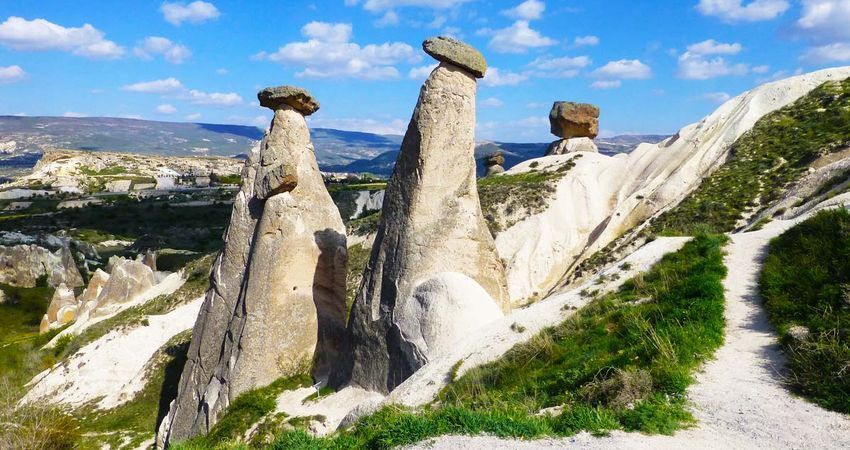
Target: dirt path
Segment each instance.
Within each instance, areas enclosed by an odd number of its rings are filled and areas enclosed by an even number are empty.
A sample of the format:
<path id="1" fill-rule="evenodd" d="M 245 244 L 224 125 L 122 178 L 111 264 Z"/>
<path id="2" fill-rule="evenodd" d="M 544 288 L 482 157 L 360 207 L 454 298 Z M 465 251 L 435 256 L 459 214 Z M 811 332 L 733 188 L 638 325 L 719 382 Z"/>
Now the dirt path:
<path id="1" fill-rule="evenodd" d="M 671 449 L 734 448 L 850 448 L 850 416 L 830 412 L 793 395 L 783 386 L 781 373 L 784 359 L 758 294 L 758 277 L 769 240 L 802 219 L 771 223 L 761 231 L 732 235 L 725 260 L 729 273 L 724 283 L 726 294 L 726 342 L 697 377 L 697 382 L 688 392 L 698 424 L 695 428 L 682 431 L 673 436 L 649 436 L 636 433 L 617 432 L 606 438 L 594 438 L 585 432 L 572 438 L 532 441 L 502 440 L 489 437 L 444 437 L 420 444 L 417 448 L 444 449 L 619 448 L 667 448 Z"/>

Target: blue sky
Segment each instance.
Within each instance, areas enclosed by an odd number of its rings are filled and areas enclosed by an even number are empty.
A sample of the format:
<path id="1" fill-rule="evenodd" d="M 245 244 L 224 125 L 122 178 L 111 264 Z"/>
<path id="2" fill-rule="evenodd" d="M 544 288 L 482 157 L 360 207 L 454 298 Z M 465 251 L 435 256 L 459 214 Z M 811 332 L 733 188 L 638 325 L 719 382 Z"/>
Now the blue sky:
<path id="1" fill-rule="evenodd" d="M 434 61 L 420 50 L 423 38 L 450 33 L 482 50 L 490 66 L 487 77 L 479 83 L 478 138 L 516 142 L 549 141 L 547 114 L 553 100 L 587 101 L 600 105 L 602 134 L 639 133 L 670 133 L 712 111 L 722 101 L 769 80 L 826 67 L 850 64 L 850 0 L 658 0 L 654 1 L 488 0 L 218 0 L 193 2 L 58 0 L 0 0 L 0 114 L 115 116 L 155 120 L 266 125 L 271 114 L 257 105 L 255 93 L 264 86 L 294 84 L 308 88 L 323 106 L 310 120 L 311 126 L 403 134 L 422 83 Z"/>

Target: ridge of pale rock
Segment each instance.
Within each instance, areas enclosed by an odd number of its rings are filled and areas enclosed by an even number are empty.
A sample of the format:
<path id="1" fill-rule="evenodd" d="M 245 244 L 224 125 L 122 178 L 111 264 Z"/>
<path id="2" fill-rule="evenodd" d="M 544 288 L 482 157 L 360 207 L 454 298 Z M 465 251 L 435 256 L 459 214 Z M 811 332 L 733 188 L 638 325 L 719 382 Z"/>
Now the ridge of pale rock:
<path id="1" fill-rule="evenodd" d="M 262 104 L 275 110 L 273 121 L 260 147 L 251 152 L 242 175 L 242 187 L 235 201 L 223 249 L 213 266 L 210 286 L 195 325 L 187 359 L 178 388 L 178 393 L 159 429 L 157 439 L 160 446 L 208 432 L 232 401 L 241 393 L 270 384 L 278 378 L 311 371 L 316 379 L 326 378 L 330 361 L 336 359 L 344 334 L 346 261 L 347 257 L 345 228 L 338 212 L 326 189 L 318 167 L 304 115 L 318 109 L 318 104 L 301 88 L 282 87 L 263 90 L 259 96 Z"/>
<path id="2" fill-rule="evenodd" d="M 445 36 L 427 38 L 423 43 L 423 49 L 426 53 L 439 61 L 451 64 L 461 68 L 469 72 L 477 78 L 483 78 L 487 69 L 487 64 L 483 55 L 473 47 L 461 41 L 451 37 Z"/>
<path id="3" fill-rule="evenodd" d="M 331 385 L 342 386 L 348 383 L 370 390 L 387 393 L 438 354 L 443 345 L 480 326 L 495 315 L 510 311 L 503 268 L 482 213 L 477 191 L 474 146 L 476 80 L 472 74 L 452 64 L 441 63 L 425 81 L 402 144 L 395 168 L 384 195 L 384 203 L 373 250 L 351 312 L 348 325 L 350 350 L 332 373 Z M 433 342 L 431 330 L 443 332 L 440 343 Z M 477 321 L 469 311 L 482 312 Z M 462 309 L 464 314 L 450 313 Z"/>

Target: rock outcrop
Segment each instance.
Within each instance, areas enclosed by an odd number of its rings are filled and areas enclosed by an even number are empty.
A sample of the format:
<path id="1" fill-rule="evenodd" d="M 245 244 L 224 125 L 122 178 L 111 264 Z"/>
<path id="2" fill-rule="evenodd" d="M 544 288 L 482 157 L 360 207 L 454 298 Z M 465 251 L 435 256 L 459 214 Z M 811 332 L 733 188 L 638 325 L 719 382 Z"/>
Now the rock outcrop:
<path id="1" fill-rule="evenodd" d="M 558 155 L 574 152 L 599 152 L 592 140 L 598 135 L 598 128 L 599 108 L 593 104 L 566 102 L 555 102 L 549 115 L 551 133 L 561 139 L 552 143 L 548 148 L 545 156 Z"/>
<path id="2" fill-rule="evenodd" d="M 505 158 L 501 152 L 497 151 L 490 155 L 485 158 L 485 162 L 486 170 L 485 176 L 490 176 L 498 174 L 503 173 L 505 170 L 503 166 L 505 163 Z"/>
<path id="3" fill-rule="evenodd" d="M 73 290 L 69 289 L 63 282 L 55 289 L 47 310 L 40 324 L 40 333 L 44 333 L 52 329 L 60 327 L 73 321 L 76 317 L 79 305 L 75 298 Z"/>
<path id="4" fill-rule="evenodd" d="M 473 48 L 454 40 L 440 38 L 426 40 L 424 49 L 442 61 L 425 82 L 402 144 L 394 172 L 388 184 L 375 244 L 349 319 L 349 340 L 351 350 L 332 374 L 332 384 L 340 386 L 349 382 L 366 389 L 387 392 L 403 381 L 435 355 L 435 351 L 447 344 L 435 336 L 445 330 L 450 332 L 449 339 L 460 330 L 471 330 L 483 324 L 487 318 L 510 309 L 503 268 L 481 210 L 477 192 L 474 147 L 476 80 L 487 69 L 483 57 Z M 460 289 L 475 296 L 459 299 Z M 490 311 L 480 317 L 469 311 Z"/>
<path id="5" fill-rule="evenodd" d="M 266 89 L 258 94 L 261 104 L 275 110 L 271 128 L 260 147 L 250 154 L 242 174 L 242 187 L 235 201 L 223 249 L 213 266 L 210 287 L 196 323 L 176 399 L 172 402 L 168 416 L 161 423 L 157 438 L 160 446 L 208 432 L 236 396 L 248 390 L 267 385 L 279 378 L 309 371 L 319 380 L 327 377 L 329 363 L 337 358 L 344 334 L 346 258 L 345 226 L 323 183 L 304 116 L 316 110 L 319 104 L 303 89 L 283 87 Z"/>
<path id="6" fill-rule="evenodd" d="M 73 255 L 67 246 L 63 246 L 52 252 L 46 248 L 31 243 L 11 246 L 0 246 L 0 282 L 22 287 L 34 287 L 40 278 L 46 277 L 47 284 L 55 287 L 64 284 L 72 288 L 84 285 L 84 281 L 75 263 Z"/>

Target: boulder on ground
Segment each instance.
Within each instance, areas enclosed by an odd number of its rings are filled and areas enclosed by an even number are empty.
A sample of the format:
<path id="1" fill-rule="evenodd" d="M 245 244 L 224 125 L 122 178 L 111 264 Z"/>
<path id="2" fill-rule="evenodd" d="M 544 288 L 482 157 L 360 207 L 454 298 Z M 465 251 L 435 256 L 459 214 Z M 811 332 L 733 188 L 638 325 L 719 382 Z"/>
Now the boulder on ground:
<path id="1" fill-rule="evenodd" d="M 503 266 L 482 213 L 477 190 L 474 150 L 476 75 L 455 64 L 443 62 L 434 70 L 424 84 L 402 145 L 392 177 L 387 185 L 381 217 L 373 251 L 349 317 L 350 350 L 332 373 L 331 385 L 342 386 L 349 382 L 369 390 L 388 392 L 418 369 L 426 358 L 407 358 L 414 350 L 400 338 L 400 323 L 408 330 L 419 324 L 428 328 L 427 317 L 415 317 L 414 310 L 402 307 L 422 282 L 445 272 L 454 272 L 463 275 L 479 285 L 489 298 L 475 300 L 489 304 L 494 302 L 503 311 L 510 310 Z"/>
<path id="2" fill-rule="evenodd" d="M 595 138 L 598 134 L 598 128 L 599 108 L 592 104 L 568 102 L 555 102 L 549 116 L 551 133 L 559 137 L 567 139 L 581 137 Z"/>

